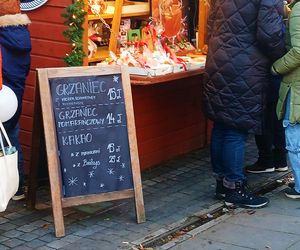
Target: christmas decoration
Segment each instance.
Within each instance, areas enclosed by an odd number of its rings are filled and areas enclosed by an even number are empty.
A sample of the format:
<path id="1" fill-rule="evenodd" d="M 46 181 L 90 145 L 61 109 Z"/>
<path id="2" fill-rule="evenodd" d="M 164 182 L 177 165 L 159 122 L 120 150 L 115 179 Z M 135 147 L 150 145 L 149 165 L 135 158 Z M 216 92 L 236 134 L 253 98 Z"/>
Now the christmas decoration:
<path id="1" fill-rule="evenodd" d="M 66 54 L 64 60 L 68 66 L 79 66 L 83 65 L 83 61 L 86 55 L 85 55 L 83 47 L 83 36 L 84 30 L 82 26 L 84 22 L 86 14 L 84 0 L 77 0 L 66 8 L 66 12 L 61 15 L 66 19 L 65 24 L 69 27 L 62 33 L 70 42 L 72 46 L 72 50 L 70 54 Z"/>

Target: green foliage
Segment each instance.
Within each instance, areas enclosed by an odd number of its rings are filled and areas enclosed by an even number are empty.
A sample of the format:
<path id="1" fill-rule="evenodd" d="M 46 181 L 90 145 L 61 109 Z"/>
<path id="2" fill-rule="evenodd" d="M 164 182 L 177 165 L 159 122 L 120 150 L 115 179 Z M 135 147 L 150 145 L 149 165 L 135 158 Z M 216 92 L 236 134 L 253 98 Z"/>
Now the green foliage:
<path id="1" fill-rule="evenodd" d="M 68 28 L 62 33 L 69 41 L 71 43 L 72 49 L 71 53 L 66 55 L 64 60 L 68 66 L 79 66 L 83 65 L 83 62 L 85 55 L 83 47 L 83 36 L 84 32 L 83 25 L 86 15 L 87 14 L 84 9 L 84 0 L 75 0 L 73 4 L 69 5 L 66 9 L 65 13 L 61 15 L 66 19 L 65 24 Z"/>

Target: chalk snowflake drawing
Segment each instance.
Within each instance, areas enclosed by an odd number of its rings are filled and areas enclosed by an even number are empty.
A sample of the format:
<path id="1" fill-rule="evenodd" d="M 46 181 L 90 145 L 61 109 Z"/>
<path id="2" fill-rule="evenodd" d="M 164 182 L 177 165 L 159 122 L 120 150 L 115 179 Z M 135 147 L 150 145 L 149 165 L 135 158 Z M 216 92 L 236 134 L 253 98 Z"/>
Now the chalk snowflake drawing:
<path id="1" fill-rule="evenodd" d="M 86 182 L 83 182 L 83 186 L 86 187 Z"/>
<path id="2" fill-rule="evenodd" d="M 108 172 L 109 175 L 114 175 L 115 171 L 111 168 L 109 168 L 107 172 Z"/>
<path id="3" fill-rule="evenodd" d="M 117 76 L 113 76 L 113 82 L 114 82 L 118 83 L 119 77 Z"/>
<path id="4" fill-rule="evenodd" d="M 123 169 L 126 168 L 125 163 L 122 163 L 121 166 Z"/>
<path id="5" fill-rule="evenodd" d="M 89 173 L 89 177 L 92 178 L 95 176 L 95 171 L 90 171 Z"/>
<path id="6" fill-rule="evenodd" d="M 105 186 L 104 182 L 103 184 L 102 182 L 100 185 L 100 188 L 104 188 Z"/>
<path id="7" fill-rule="evenodd" d="M 68 183 L 70 187 L 71 186 L 78 185 L 78 182 L 77 184 L 78 180 L 78 177 L 74 177 L 76 178 L 72 177 L 68 179 Z"/>
<path id="8" fill-rule="evenodd" d="M 65 169 L 64 167 L 64 173 L 68 172 L 67 171 L 66 167 Z"/>
<path id="9" fill-rule="evenodd" d="M 122 176 L 119 176 L 118 180 L 120 181 L 124 181 L 125 179 L 125 177 L 121 175 Z"/>

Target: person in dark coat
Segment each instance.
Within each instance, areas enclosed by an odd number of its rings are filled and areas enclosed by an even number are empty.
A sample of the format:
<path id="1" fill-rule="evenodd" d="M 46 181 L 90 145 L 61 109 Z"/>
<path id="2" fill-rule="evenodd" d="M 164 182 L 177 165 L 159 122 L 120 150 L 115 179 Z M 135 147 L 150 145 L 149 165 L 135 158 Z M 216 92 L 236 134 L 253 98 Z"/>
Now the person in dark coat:
<path id="1" fill-rule="evenodd" d="M 22 108 L 22 100 L 25 87 L 25 81 L 30 69 L 30 58 L 31 46 L 30 35 L 27 27 L 30 21 L 27 15 L 20 13 L 20 2 L 16 0 L 0 0 L 0 43 L 2 55 L 2 66 L 3 84 L 6 85 L 12 89 L 16 95 L 18 100 L 18 108 L 16 113 L 11 119 L 4 123 L 5 128 L 13 146 L 17 147 L 18 153 L 19 186 L 19 188 L 16 194 L 13 198 L 15 200 L 19 200 L 24 198 L 24 176 L 23 157 L 19 139 L 19 120 Z"/>
<path id="2" fill-rule="evenodd" d="M 207 115 L 214 123 L 211 141 L 211 158 L 213 169 L 217 182 L 216 193 L 217 197 L 225 196 L 225 205 L 238 205 L 255 208 L 265 206 L 268 202 L 268 198 L 256 196 L 248 191 L 246 187 L 246 178 L 243 172 L 245 144 L 249 133 L 258 134 L 262 132 L 266 90 L 270 85 L 270 68 L 274 57 L 279 57 L 284 51 L 284 44 L 282 44 L 283 30 L 283 20 L 282 16 L 283 4 L 282 0 L 215 0 L 211 2 L 207 29 L 208 37 L 208 52 L 204 77 L 204 110 Z"/>
<path id="3" fill-rule="evenodd" d="M 255 140 L 258 150 L 258 157 L 257 161 L 253 164 L 246 167 L 247 172 L 256 174 L 263 173 L 268 173 L 276 171 L 283 172 L 288 170 L 286 155 L 285 140 L 285 136 L 284 131 L 281 120 L 278 120 L 276 113 L 276 107 L 278 99 L 280 82 L 281 82 L 282 78 L 281 76 L 273 76 L 272 74 L 271 79 L 272 84 L 268 88 L 266 92 L 266 103 L 264 113 L 264 122 L 261 135 L 255 135 Z M 276 61 L 278 59 L 283 56 L 286 51 L 277 50 L 274 54 L 270 51 L 272 61 Z M 286 3 L 284 7 L 284 17 L 286 21 L 287 17 L 288 8 Z M 285 44 L 285 39 L 286 38 L 282 37 L 282 44 Z"/>

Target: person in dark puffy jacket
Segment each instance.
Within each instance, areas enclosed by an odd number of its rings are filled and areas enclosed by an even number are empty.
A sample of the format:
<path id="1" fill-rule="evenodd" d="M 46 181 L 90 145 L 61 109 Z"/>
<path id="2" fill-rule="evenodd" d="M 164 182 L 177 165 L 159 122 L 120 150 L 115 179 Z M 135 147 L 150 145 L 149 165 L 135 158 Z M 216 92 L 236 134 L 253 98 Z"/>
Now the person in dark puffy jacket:
<path id="1" fill-rule="evenodd" d="M 18 123 L 22 108 L 22 100 L 25 87 L 25 81 L 29 72 L 30 64 L 30 58 L 31 46 L 30 35 L 27 27 L 30 21 L 27 15 L 20 13 L 20 2 L 16 0 L 0 0 L 0 43 L 2 55 L 2 65 L 3 83 L 12 89 L 16 95 L 18 100 L 18 108 L 16 113 L 11 119 L 4 123 L 4 126 L 10 139 L 12 144 L 17 148 L 18 152 L 19 187 L 19 188 L 16 194 L 13 198 L 15 200 L 19 200 L 24 198 L 24 180 L 23 157 L 19 139 L 19 125 Z"/>
<path id="2" fill-rule="evenodd" d="M 276 171 L 283 172 L 288 170 L 286 155 L 284 130 L 282 126 L 282 121 L 278 120 L 276 113 L 276 107 L 278 99 L 279 89 L 280 83 L 283 77 L 279 76 L 275 76 L 271 75 L 271 84 L 267 87 L 266 92 L 266 102 L 263 117 L 264 121 L 261 135 L 255 135 L 255 140 L 258 150 L 258 157 L 257 161 L 250 165 L 245 168 L 247 172 L 256 174 L 263 173 L 268 173 Z M 273 53 L 275 51 L 270 51 L 272 61 L 276 60 L 283 56 L 285 51 L 277 50 Z M 287 5 L 285 4 L 283 10 L 279 8 L 279 11 L 283 13 L 285 21 L 287 16 Z M 282 44 L 286 43 L 285 42 L 285 37 L 282 37 Z M 285 25 L 283 28 L 285 34 Z M 271 48 L 269 48 L 263 48 L 267 50 Z"/>
<path id="3" fill-rule="evenodd" d="M 243 172 L 245 144 L 249 133 L 260 134 L 262 130 L 266 90 L 270 83 L 270 69 L 272 61 L 284 54 L 285 48 L 282 42 L 283 30 L 283 22 L 282 13 L 278 10 L 283 10 L 283 0 L 215 0 L 211 2 L 207 28 L 208 38 L 208 52 L 204 77 L 204 110 L 207 115 L 214 123 L 211 141 L 211 159 L 214 173 L 217 181 L 216 197 L 225 197 L 225 205 L 237 205 L 255 208 L 264 206 L 269 203 L 267 198 L 254 195 L 246 188 L 246 178 Z"/>

